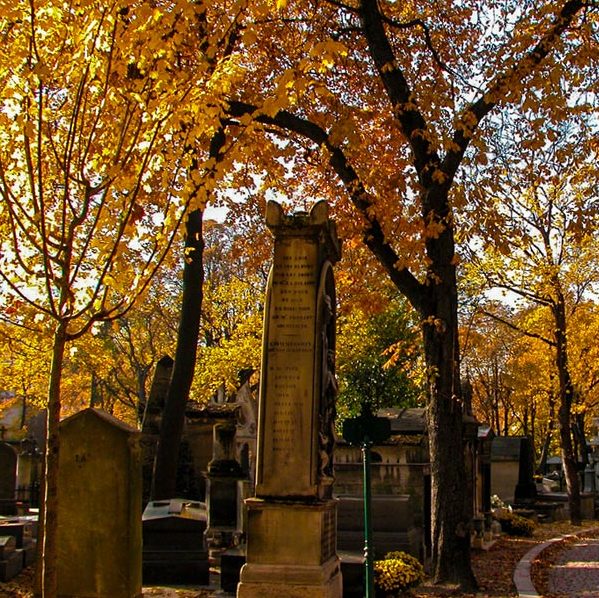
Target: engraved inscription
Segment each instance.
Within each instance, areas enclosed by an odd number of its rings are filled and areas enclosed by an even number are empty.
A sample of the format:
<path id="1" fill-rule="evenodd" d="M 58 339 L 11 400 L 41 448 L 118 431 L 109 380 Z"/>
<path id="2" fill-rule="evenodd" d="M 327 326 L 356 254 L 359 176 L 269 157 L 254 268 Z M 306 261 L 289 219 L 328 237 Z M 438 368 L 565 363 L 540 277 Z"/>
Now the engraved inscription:
<path id="1" fill-rule="evenodd" d="M 284 462 L 292 461 L 298 450 L 295 440 L 299 431 L 310 422 L 311 401 L 306 401 L 307 396 L 311 398 L 314 343 L 315 297 L 317 286 L 317 272 L 313 251 L 298 252 L 296 246 L 281 244 L 279 254 L 276 258 L 272 279 L 270 325 L 268 343 L 269 360 L 268 371 L 269 402 L 271 407 L 271 451 Z M 301 454 L 296 457 L 306 459 Z"/>

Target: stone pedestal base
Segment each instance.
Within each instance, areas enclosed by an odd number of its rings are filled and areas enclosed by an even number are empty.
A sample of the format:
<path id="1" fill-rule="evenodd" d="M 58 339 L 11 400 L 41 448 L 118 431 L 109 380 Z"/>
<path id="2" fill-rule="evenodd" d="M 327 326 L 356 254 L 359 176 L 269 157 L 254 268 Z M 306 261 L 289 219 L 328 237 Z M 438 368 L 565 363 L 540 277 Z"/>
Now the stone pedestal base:
<path id="1" fill-rule="evenodd" d="M 237 594 L 238 598 L 276 597 L 295 598 L 342 598 L 342 581 L 340 563 L 335 551 L 336 519 L 336 501 L 331 500 L 314 504 L 271 502 L 258 499 L 249 499 L 245 501 L 248 509 L 248 530 L 247 561 L 241 571 Z"/>

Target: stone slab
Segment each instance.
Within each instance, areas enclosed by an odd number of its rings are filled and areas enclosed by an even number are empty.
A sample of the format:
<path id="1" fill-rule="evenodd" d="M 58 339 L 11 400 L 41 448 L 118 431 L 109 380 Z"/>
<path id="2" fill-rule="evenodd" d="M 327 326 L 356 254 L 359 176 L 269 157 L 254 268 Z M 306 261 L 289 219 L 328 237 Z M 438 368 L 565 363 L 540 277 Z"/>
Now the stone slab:
<path id="1" fill-rule="evenodd" d="M 404 531 L 414 526 L 414 516 L 409 503 L 410 497 L 406 495 L 372 496 L 371 503 L 371 525 L 374 530 L 397 531 Z M 347 530 L 360 531 L 364 529 L 364 523 L 363 498 L 354 496 L 338 496 L 337 523 L 338 530 Z"/>
<path id="2" fill-rule="evenodd" d="M 13 536 L 15 539 L 17 549 L 18 548 L 23 548 L 25 540 L 29 537 L 30 539 L 30 534 L 26 528 L 26 524 L 22 523 L 9 522 L 7 523 L 0 523 L 0 535 L 5 536 Z"/>
<path id="3" fill-rule="evenodd" d="M 175 550 L 199 550 L 203 549 L 204 543 L 204 533 L 206 529 L 206 521 L 202 520 L 190 519 L 178 516 L 168 516 L 163 518 L 143 521 L 143 542 L 144 548 Z"/>
<path id="4" fill-rule="evenodd" d="M 14 537 L 9 535 L 0 536 L 0 560 L 5 560 L 11 554 L 16 550 L 16 542 Z"/>
<path id="5" fill-rule="evenodd" d="M 191 554 L 187 552 L 173 552 L 167 553 L 144 552 L 142 571 L 143 584 L 186 584 L 209 585 L 209 567 L 208 556 L 206 552 Z"/>
<path id="6" fill-rule="evenodd" d="M 21 552 L 15 550 L 12 554 L 8 555 L 6 559 L 0 561 L 0 581 L 6 582 L 16 576 L 23 568 L 23 557 Z"/>

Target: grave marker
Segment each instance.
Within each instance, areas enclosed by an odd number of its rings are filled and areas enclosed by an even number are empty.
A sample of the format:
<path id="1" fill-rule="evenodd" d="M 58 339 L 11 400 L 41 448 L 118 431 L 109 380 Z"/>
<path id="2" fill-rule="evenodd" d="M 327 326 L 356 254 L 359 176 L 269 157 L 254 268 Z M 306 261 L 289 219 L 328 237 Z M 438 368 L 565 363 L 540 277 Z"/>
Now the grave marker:
<path id="1" fill-rule="evenodd" d="M 325 202 L 318 202 L 309 213 L 299 212 L 287 217 L 279 204 L 269 201 L 265 220 L 274 236 L 274 258 L 267 288 L 263 340 L 263 354 L 258 415 L 258 438 L 256 476 L 256 498 L 246 500 L 248 512 L 247 562 L 242 569 L 238 595 L 243 598 L 260 596 L 313 597 L 339 597 L 342 592 L 340 565 L 336 552 L 336 502 L 332 500 L 335 399 L 337 391 L 334 368 L 335 346 L 335 289 L 332 266 L 340 258 L 340 245 Z"/>
<path id="2" fill-rule="evenodd" d="M 61 447 L 58 491 L 59 495 L 57 548 L 58 552 L 58 597 L 89 596 L 96 598 L 133 598 L 141 596 L 141 564 L 142 546 L 141 523 L 141 464 L 139 442 L 139 432 L 99 409 L 88 408 L 66 419 L 60 425 Z"/>

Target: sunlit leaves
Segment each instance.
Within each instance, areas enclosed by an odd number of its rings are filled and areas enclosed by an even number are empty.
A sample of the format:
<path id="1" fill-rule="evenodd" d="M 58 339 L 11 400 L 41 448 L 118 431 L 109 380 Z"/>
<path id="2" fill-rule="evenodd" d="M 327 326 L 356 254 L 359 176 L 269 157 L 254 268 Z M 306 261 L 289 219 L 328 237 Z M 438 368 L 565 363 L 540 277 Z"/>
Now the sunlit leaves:
<path id="1" fill-rule="evenodd" d="M 14 1 L 2 17 L 2 78 L 6 82 L 0 95 L 0 192 L 2 196 L 2 223 L 12 232 L 2 236 L 2 274 L 15 291 L 56 317 L 73 320 L 86 312 L 107 314 L 116 308 L 126 307 L 147 282 L 162 258 L 188 204 L 204 205 L 208 200 L 215 165 L 208 162 L 207 147 L 211 133 L 217 129 L 222 95 L 227 92 L 237 69 L 230 60 L 217 60 L 224 33 L 211 31 L 216 48 L 197 34 L 205 31 L 205 8 L 202 3 L 174 2 L 152 7 L 148 4 L 80 2 L 70 5 L 49 1 L 37 6 Z M 90 324 L 86 319 L 68 333 L 76 334 Z M 197 52 L 201 40 L 203 52 Z"/>
<path id="2" fill-rule="evenodd" d="M 398 299 L 388 297 L 379 304 L 379 311 L 354 305 L 346 314 L 342 314 L 339 319 L 338 354 L 337 362 L 339 382 L 338 412 L 341 419 L 358 415 L 363 405 L 369 405 L 373 409 L 391 406 L 413 406 L 422 400 L 423 367 L 420 358 L 421 352 L 419 331 L 405 302 Z"/>

